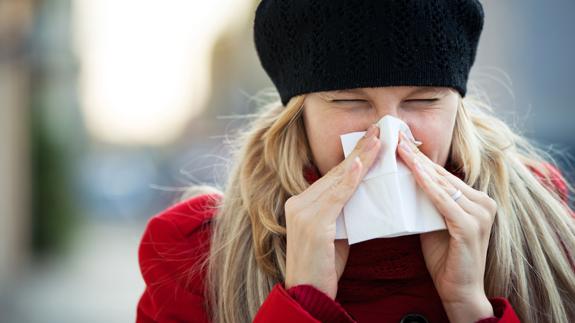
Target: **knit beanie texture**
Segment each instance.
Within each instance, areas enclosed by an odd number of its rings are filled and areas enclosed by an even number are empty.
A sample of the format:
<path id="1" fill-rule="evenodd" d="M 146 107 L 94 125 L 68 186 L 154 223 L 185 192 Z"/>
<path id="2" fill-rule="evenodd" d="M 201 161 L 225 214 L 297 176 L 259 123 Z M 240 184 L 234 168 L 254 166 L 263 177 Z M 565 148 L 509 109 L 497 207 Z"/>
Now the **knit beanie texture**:
<path id="1" fill-rule="evenodd" d="M 277 89 L 284 107 L 293 96 L 312 92 L 369 87 L 392 86 L 442 86 L 455 88 L 464 98 L 467 90 L 466 85 L 469 73 L 475 59 L 477 47 L 484 22 L 484 13 L 481 3 L 476 0 L 262 0 L 256 10 L 253 28 L 255 46 L 261 64 Z"/>

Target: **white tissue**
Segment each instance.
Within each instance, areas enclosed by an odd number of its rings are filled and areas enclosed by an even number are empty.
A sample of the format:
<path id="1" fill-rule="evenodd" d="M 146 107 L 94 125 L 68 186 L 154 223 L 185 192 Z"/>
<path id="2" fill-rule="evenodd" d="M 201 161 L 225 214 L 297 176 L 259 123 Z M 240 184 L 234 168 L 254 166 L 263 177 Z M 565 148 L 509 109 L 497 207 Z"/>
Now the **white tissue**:
<path id="1" fill-rule="evenodd" d="M 387 115 L 379 120 L 381 146 L 378 157 L 362 180 L 354 194 L 347 202 L 336 221 L 336 239 L 348 239 L 349 244 L 382 237 L 392 237 L 446 229 L 445 221 L 426 194 L 419 186 L 410 170 L 396 154 L 399 135 L 400 130 L 409 138 L 414 138 L 407 124 L 400 119 Z M 365 131 L 344 134 L 340 136 L 345 156 L 349 156 Z"/>

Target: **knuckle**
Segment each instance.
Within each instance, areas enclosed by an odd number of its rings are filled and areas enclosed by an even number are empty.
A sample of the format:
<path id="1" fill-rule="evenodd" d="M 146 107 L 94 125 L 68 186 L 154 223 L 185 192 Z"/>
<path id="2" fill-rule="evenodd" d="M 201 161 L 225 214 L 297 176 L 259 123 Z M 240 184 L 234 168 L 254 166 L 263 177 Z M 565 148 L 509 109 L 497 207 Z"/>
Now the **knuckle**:
<path id="1" fill-rule="evenodd" d="M 498 204 L 494 199 L 490 198 L 488 200 L 488 206 L 491 213 L 496 213 L 496 212 L 498 208 Z"/>
<path id="2" fill-rule="evenodd" d="M 475 221 L 474 222 L 476 223 L 478 232 L 480 236 L 483 236 L 490 233 L 493 223 L 494 217 L 493 213 L 488 210 L 484 209 L 481 209 L 475 217 Z"/>
<path id="3" fill-rule="evenodd" d="M 297 195 L 293 195 L 286 199 L 286 200 L 284 204 L 284 208 L 287 209 L 291 209 L 296 202 L 297 197 L 298 199 Z"/>
<path id="4" fill-rule="evenodd" d="M 346 174 L 346 176 L 345 176 L 341 179 L 339 187 L 345 194 L 350 194 L 348 193 L 354 191 L 357 183 L 355 177 L 350 174 Z"/>
<path id="5" fill-rule="evenodd" d="M 335 166 L 332 170 L 332 174 L 337 176 L 338 175 L 342 174 L 344 170 L 343 163 L 339 163 L 339 164 Z"/>
<path id="6" fill-rule="evenodd" d="M 340 177 L 345 175 L 345 171 L 348 160 L 347 159 L 335 166 L 330 170 L 329 175 L 336 177 Z M 350 155 L 350 157 L 354 158 L 353 155 Z"/>
<path id="7" fill-rule="evenodd" d="M 329 191 L 329 195 L 332 202 L 339 203 L 343 203 L 346 201 L 350 191 L 353 190 L 354 186 L 352 182 L 349 178 L 341 177 L 337 182 L 330 186 Z"/>
<path id="8" fill-rule="evenodd" d="M 286 215 L 286 217 L 291 215 L 292 214 L 296 212 L 294 212 L 297 208 L 298 203 L 299 205 L 299 196 L 297 195 L 293 195 L 286 200 L 284 204 L 284 208 Z"/>
<path id="9" fill-rule="evenodd" d="M 485 210 L 482 210 L 478 212 L 477 219 L 481 226 L 485 226 L 491 223 L 491 215 L 489 211 Z"/>
<path id="10" fill-rule="evenodd" d="M 457 189 L 447 181 L 444 177 L 440 176 L 437 177 L 437 182 L 444 188 L 448 188 L 454 191 Z"/>
<path id="11" fill-rule="evenodd" d="M 444 204 L 446 204 L 452 200 L 452 198 L 446 193 L 444 194 L 435 194 L 437 202 Z"/>
<path id="12" fill-rule="evenodd" d="M 438 173 L 439 174 L 445 176 L 449 176 L 450 174 L 445 168 L 435 163 L 433 163 L 433 167 Z"/>
<path id="13" fill-rule="evenodd" d="M 345 193 L 344 195 L 345 188 L 342 186 L 337 184 L 335 185 L 330 186 L 328 193 L 328 198 L 330 203 L 340 203 L 344 202 L 345 198 Z"/>
<path id="14" fill-rule="evenodd" d="M 367 134 L 366 134 L 362 137 L 361 137 L 357 144 L 354 148 L 354 150 L 359 151 L 361 151 L 365 146 L 369 140 L 371 140 L 372 137 L 367 136 Z"/>
<path id="15" fill-rule="evenodd" d="M 497 211 L 498 207 L 498 206 L 497 202 L 486 193 L 481 191 L 480 194 L 479 198 L 481 203 L 491 212 L 489 213 L 494 213 Z"/>
<path id="16" fill-rule="evenodd" d="M 490 198 L 487 193 L 483 191 L 479 191 L 479 198 L 482 202 L 486 202 Z"/>

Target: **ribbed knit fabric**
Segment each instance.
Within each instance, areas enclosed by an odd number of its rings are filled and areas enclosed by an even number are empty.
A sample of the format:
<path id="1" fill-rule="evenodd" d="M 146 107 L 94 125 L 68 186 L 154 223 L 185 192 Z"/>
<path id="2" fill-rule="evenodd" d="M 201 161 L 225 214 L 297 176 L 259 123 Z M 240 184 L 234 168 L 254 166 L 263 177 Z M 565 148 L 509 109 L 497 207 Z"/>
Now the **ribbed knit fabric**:
<path id="1" fill-rule="evenodd" d="M 291 297 L 295 299 L 301 306 L 315 318 L 322 322 L 343 323 L 353 321 L 353 319 L 343 308 L 339 303 L 335 302 L 327 295 L 314 287 L 310 285 L 297 285 L 287 290 Z"/>
<path id="2" fill-rule="evenodd" d="M 284 105 L 295 95 L 313 92 L 351 88 L 406 85 L 417 86 L 444 86 L 454 88 L 465 97 L 467 78 L 476 56 L 476 51 L 484 21 L 484 11 L 479 1 L 475 0 L 282 0 L 264 0 L 257 6 L 254 22 L 254 41 L 261 64 L 276 87 Z"/>

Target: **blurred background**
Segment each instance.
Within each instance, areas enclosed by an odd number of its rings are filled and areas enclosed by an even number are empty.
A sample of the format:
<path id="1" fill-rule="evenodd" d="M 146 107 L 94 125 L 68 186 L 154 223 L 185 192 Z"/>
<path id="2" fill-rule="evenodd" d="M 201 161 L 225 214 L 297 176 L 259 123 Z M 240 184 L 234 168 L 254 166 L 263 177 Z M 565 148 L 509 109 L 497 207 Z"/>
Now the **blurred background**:
<path id="1" fill-rule="evenodd" d="M 252 40 L 253 14 L 258 1 L 252 0 L 0 0 L 0 322 L 134 322 L 136 305 L 144 287 L 137 263 L 137 246 L 147 220 L 176 200 L 186 186 L 195 183 L 225 183 L 227 153 L 223 138 L 246 121 L 233 117 L 255 111 L 255 102 L 249 98 L 272 85 L 259 64 Z M 486 22 L 470 81 L 471 92 L 477 85 L 486 91 L 500 116 L 542 146 L 558 151 L 564 174 L 573 182 L 572 161 L 564 156 L 575 153 L 575 99 L 572 92 L 575 79 L 574 1 L 570 0 L 485 1 Z"/>

